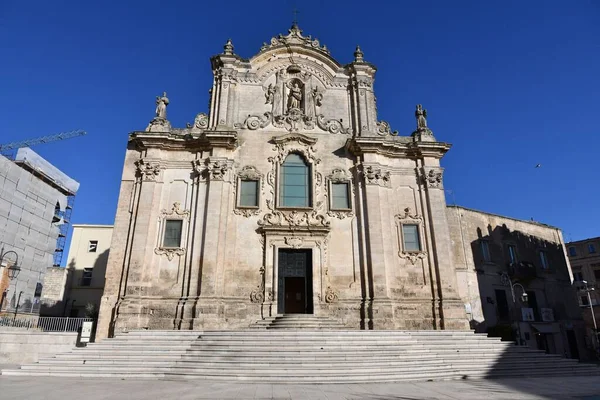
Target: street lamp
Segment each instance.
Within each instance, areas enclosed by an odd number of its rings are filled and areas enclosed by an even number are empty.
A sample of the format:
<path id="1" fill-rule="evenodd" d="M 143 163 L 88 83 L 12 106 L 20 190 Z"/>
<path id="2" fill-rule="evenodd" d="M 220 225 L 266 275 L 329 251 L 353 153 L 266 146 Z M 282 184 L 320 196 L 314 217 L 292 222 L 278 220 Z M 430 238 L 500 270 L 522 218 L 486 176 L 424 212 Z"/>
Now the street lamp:
<path id="1" fill-rule="evenodd" d="M 0 266 L 4 260 L 5 256 L 6 256 L 11 253 L 15 255 L 16 260 L 13 264 L 7 267 L 8 273 L 8 278 L 11 280 L 15 279 L 18 275 L 21 269 L 18 264 L 19 258 L 18 253 L 12 250 L 9 250 L 5 252 L 4 253 L 3 248 L 1 252 L 0 250 Z"/>
<path id="2" fill-rule="evenodd" d="M 580 290 L 587 292 L 588 303 L 592 317 L 594 328 L 596 338 L 596 342 L 595 345 L 597 350 L 599 350 L 600 346 L 600 338 L 598 335 L 598 330 L 596 321 L 591 297 L 590 293 L 596 289 L 594 287 L 588 288 L 588 283 L 585 279 L 581 281 L 585 287 Z"/>
<path id="3" fill-rule="evenodd" d="M 518 286 L 522 289 L 522 294 L 520 298 L 523 303 L 527 303 L 528 299 L 528 295 L 523 285 L 519 283 L 513 283 L 509 276 L 506 272 L 500 272 L 501 280 L 502 283 L 510 287 L 512 300 L 514 306 L 516 303 L 516 297 L 514 288 Z M 520 322 L 517 315 L 516 327 L 517 339 L 517 344 L 521 344 Z M 515 310 L 517 308 L 513 307 Z"/>

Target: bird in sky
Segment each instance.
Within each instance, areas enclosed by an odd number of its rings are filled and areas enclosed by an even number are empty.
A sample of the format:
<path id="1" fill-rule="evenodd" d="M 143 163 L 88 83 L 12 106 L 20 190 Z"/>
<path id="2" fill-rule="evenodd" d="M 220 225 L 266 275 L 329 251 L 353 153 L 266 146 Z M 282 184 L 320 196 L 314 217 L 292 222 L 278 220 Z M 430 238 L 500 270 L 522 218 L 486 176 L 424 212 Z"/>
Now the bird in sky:
<path id="1" fill-rule="evenodd" d="M 542 166 L 539 162 L 535 167 L 536 168 L 540 168 Z"/>

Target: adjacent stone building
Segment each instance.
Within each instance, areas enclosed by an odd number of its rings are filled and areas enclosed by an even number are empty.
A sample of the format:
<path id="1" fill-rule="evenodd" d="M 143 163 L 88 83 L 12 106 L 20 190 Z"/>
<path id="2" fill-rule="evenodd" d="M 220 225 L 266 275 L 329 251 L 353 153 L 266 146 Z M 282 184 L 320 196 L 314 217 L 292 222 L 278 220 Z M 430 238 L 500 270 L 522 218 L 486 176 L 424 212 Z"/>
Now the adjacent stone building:
<path id="1" fill-rule="evenodd" d="M 354 329 L 468 329 L 463 300 L 459 297 L 448 223 L 440 160 L 451 146 L 436 139 L 427 125 L 427 113 L 420 105 L 415 109 L 416 129 L 411 135 L 401 136 L 378 117 L 374 89 L 376 67 L 367 61 L 357 46 L 353 61 L 344 65 L 333 58 L 328 49 L 293 25 L 287 34 L 274 37 L 248 60 L 234 53 L 232 41 L 227 42 L 222 53 L 211 58 L 214 76 L 208 113 L 200 112 L 186 128 L 172 128 L 167 118 L 168 94 L 157 97 L 156 115 L 145 131 L 132 132 L 128 143 L 101 308 L 98 332 L 101 336 L 126 329 L 230 329 L 245 328 L 263 318 L 285 313 L 304 313 L 328 317 Z"/>
<path id="2" fill-rule="evenodd" d="M 509 339 L 517 338 L 520 343 L 541 350 L 574 358 L 587 358 L 589 354 L 586 346 L 584 325 L 577 300 L 576 290 L 571 284 L 571 272 L 561 232 L 558 228 L 536 222 L 519 220 L 456 206 L 449 206 L 447 212 L 451 238 L 453 242 L 453 261 L 458 279 L 460 296 L 465 300 L 465 308 L 473 329 Z"/>
<path id="3" fill-rule="evenodd" d="M 574 284 L 579 290 L 578 294 L 578 298 L 584 317 L 586 324 L 588 343 L 591 347 L 598 349 L 600 355 L 600 341 L 596 330 L 600 322 L 600 236 L 579 241 L 570 242 L 566 244 L 573 272 Z M 594 313 L 596 328 L 594 325 L 594 318 L 592 318 L 592 309 Z"/>
<path id="4" fill-rule="evenodd" d="M 74 224 L 71 242 L 66 267 L 49 267 L 44 280 L 44 290 L 42 299 L 43 307 L 41 311 L 42 315 L 79 317 L 94 317 L 98 312 L 104 287 L 104 283 L 113 227 L 109 225 Z"/>
<path id="5" fill-rule="evenodd" d="M 69 222 L 65 218 L 68 206 L 68 198 L 75 195 L 80 185 L 29 148 L 21 148 L 16 153 L 13 160 L 0 155 L 0 260 L 0 311 L 27 313 L 37 313 L 39 309 L 44 277 L 47 268 L 52 266 L 57 255 L 62 251 L 61 244 L 65 239 L 65 232 L 60 228 Z M 18 267 L 11 272 L 8 267 Z"/>

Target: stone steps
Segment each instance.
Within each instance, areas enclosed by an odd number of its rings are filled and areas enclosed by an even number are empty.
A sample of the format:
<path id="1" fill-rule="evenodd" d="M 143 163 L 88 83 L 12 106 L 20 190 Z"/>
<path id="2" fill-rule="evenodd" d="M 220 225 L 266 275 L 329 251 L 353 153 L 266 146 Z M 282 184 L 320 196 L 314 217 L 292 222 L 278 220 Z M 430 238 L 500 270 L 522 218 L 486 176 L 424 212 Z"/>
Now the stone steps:
<path id="1" fill-rule="evenodd" d="M 246 331 L 137 331 L 120 334 L 114 339 L 110 339 L 49 358 L 40 359 L 39 363 L 26 365 L 17 370 L 3 370 L 2 374 L 22 376 L 62 376 L 190 379 L 282 383 L 348 383 L 457 379 L 464 377 L 542 376 L 600 375 L 600 368 L 565 359 L 469 332 L 441 331 L 376 331 L 263 329 L 250 329 Z M 294 320 L 314 321 L 314 318 L 303 316 Z"/>

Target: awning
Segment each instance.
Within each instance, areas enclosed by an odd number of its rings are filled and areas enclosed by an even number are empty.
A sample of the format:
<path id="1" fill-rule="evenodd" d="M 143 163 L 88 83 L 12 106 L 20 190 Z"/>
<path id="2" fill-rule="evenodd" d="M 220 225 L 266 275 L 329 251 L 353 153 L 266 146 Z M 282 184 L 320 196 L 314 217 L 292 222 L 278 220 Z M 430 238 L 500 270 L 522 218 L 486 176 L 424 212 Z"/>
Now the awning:
<path id="1" fill-rule="evenodd" d="M 543 334 L 549 333 L 559 333 L 560 331 L 558 324 L 531 324 L 531 325 L 534 329 L 540 333 L 545 333 Z"/>

